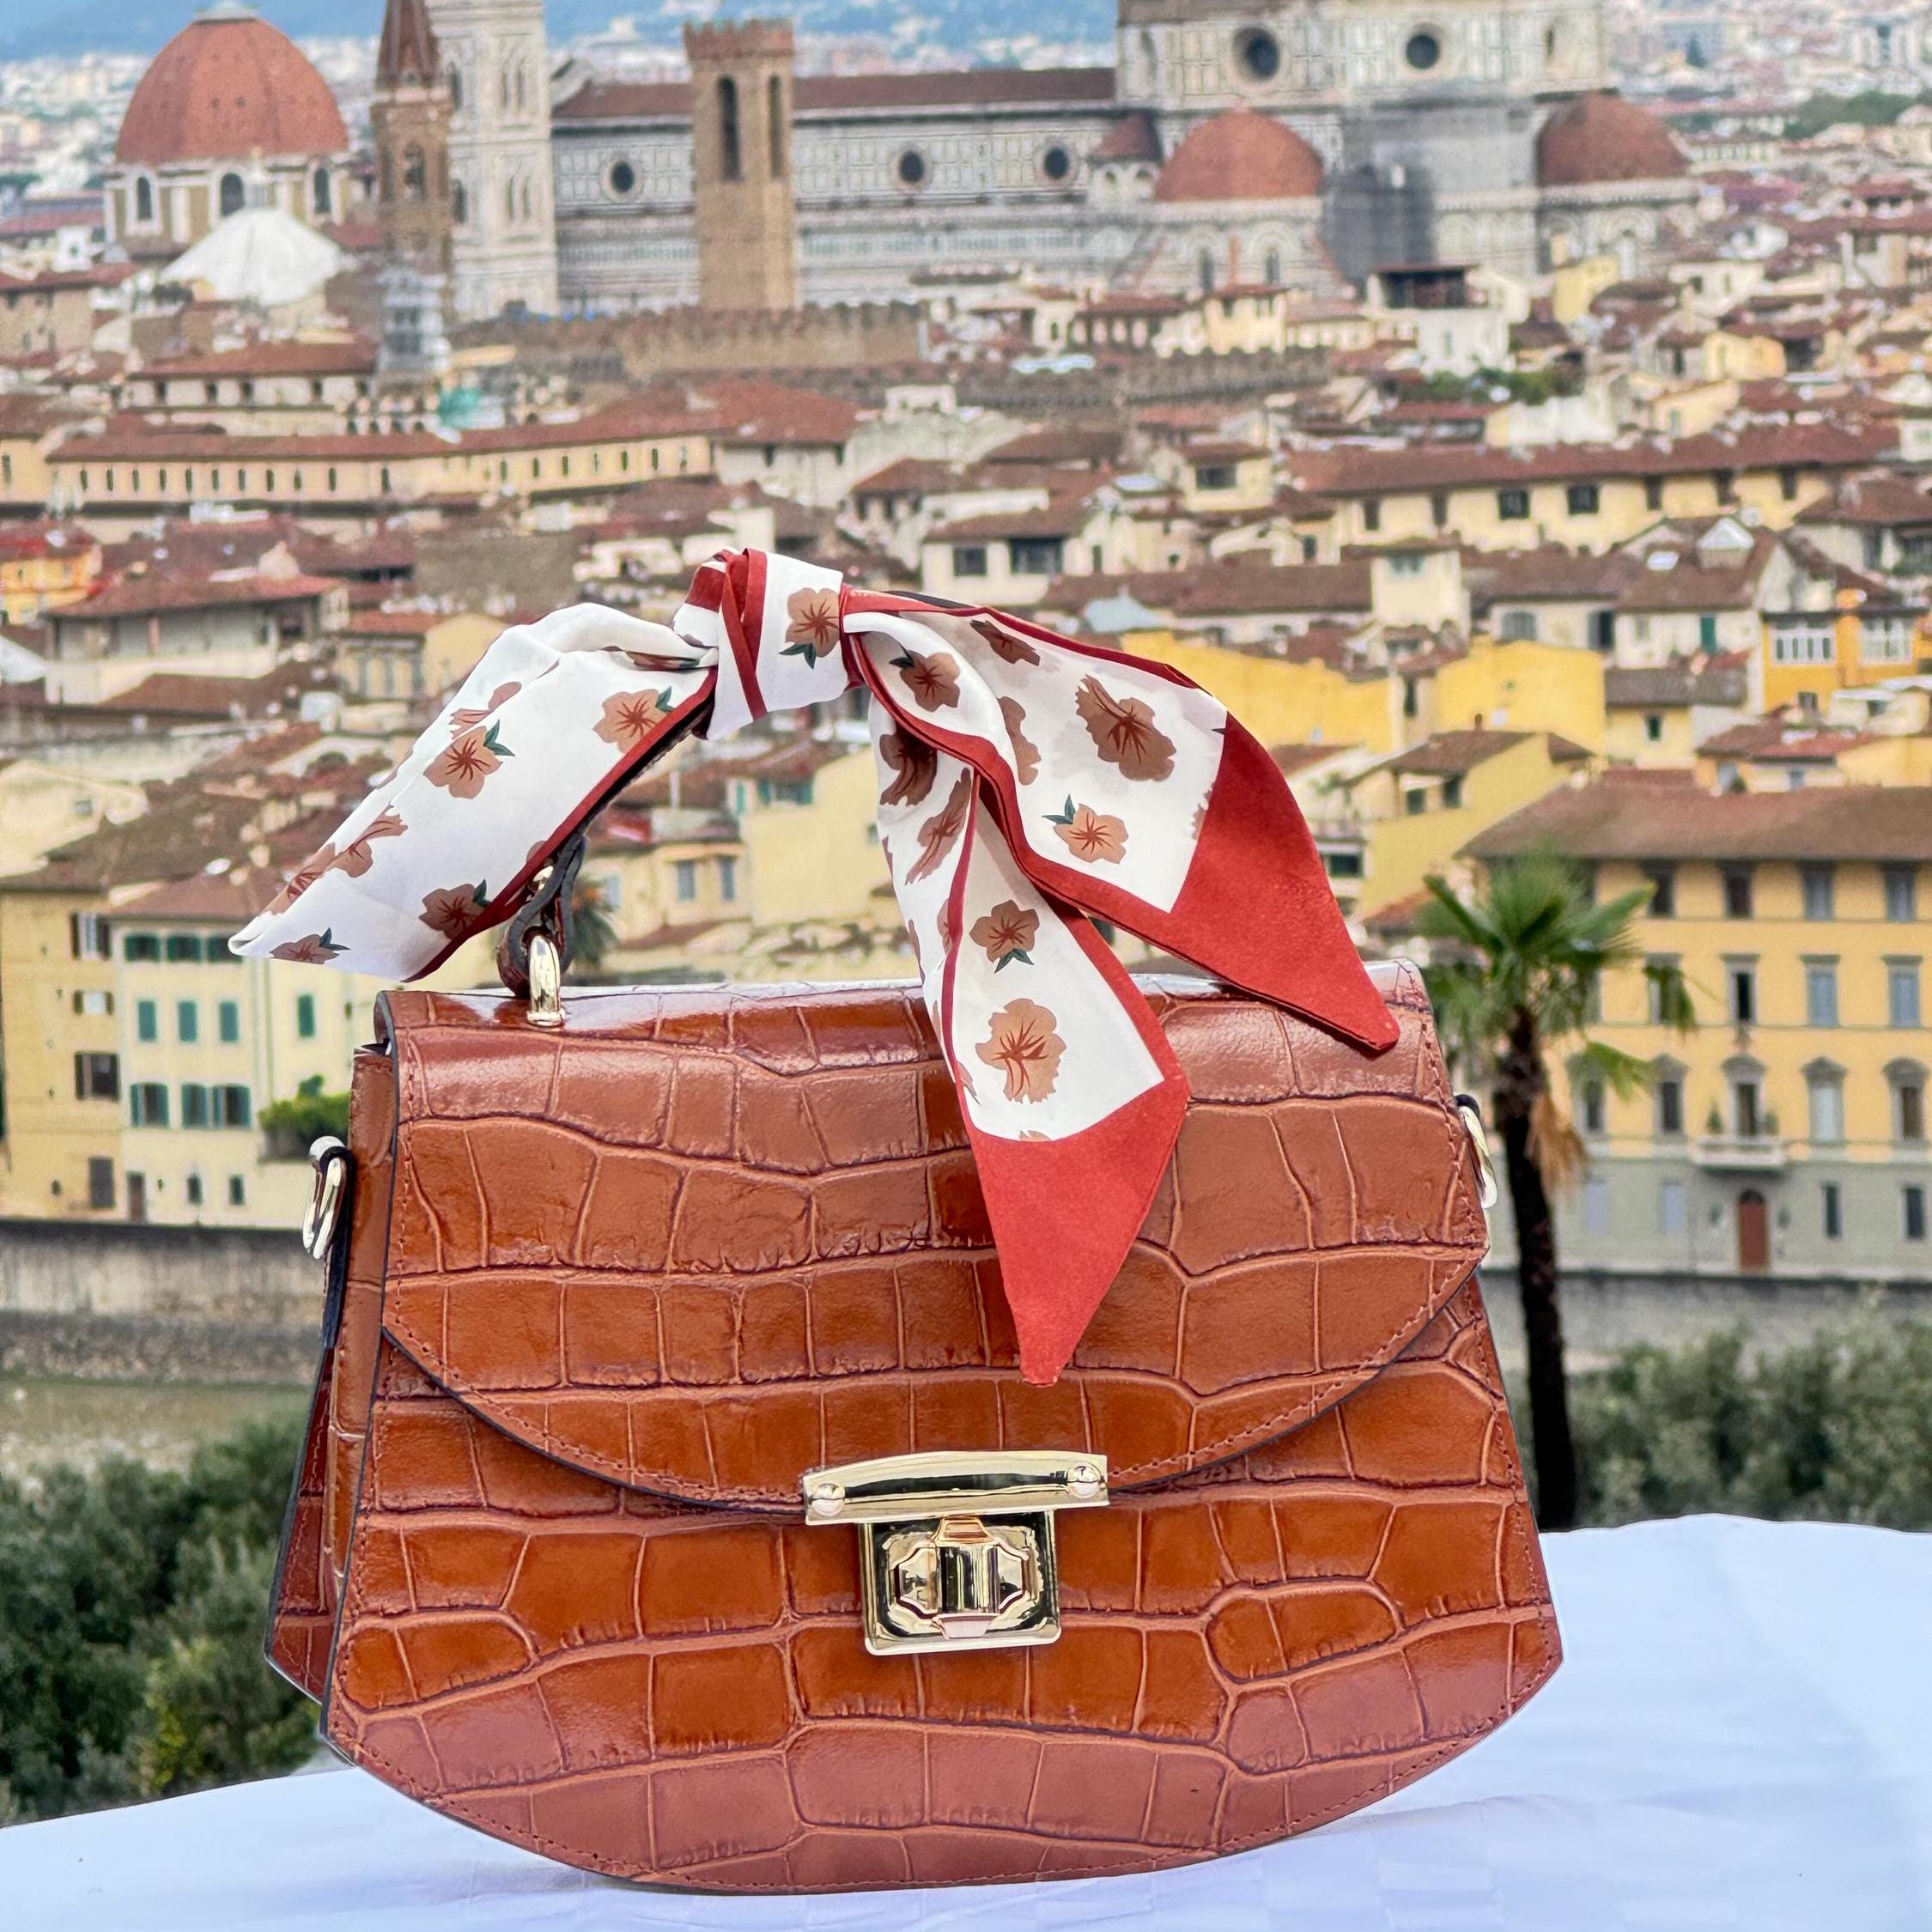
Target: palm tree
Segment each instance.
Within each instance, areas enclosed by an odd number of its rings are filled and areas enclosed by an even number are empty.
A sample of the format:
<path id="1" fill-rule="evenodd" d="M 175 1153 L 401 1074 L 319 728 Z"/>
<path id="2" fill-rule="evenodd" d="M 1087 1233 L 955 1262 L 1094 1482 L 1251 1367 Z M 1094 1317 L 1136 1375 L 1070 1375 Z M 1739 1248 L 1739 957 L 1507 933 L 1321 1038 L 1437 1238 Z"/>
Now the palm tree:
<path id="1" fill-rule="evenodd" d="M 1646 887 L 1597 905 L 1583 871 L 1565 858 L 1546 851 L 1511 859 L 1492 866 L 1484 891 L 1466 896 L 1433 876 L 1418 930 L 1445 945 L 1425 975 L 1451 1060 L 1463 1070 L 1486 1065 L 1492 1071 L 1492 1120 L 1501 1136 L 1516 1228 L 1539 1520 L 1546 1528 L 1571 1528 L 1577 1511 L 1577 1473 L 1569 1415 L 1558 1291 L 1558 1263 L 1550 1194 L 1575 1178 L 1583 1165 L 1583 1145 L 1552 1088 L 1549 1058 L 1559 1053 L 1580 1082 L 1597 1081 L 1621 1095 L 1637 1091 L 1650 1078 L 1649 1063 L 1588 1036 L 1605 975 L 1640 965 L 1659 1021 L 1686 1030 L 1695 1024 L 1688 993 L 1675 965 L 1642 960 L 1631 923 L 1649 896 Z"/>
<path id="2" fill-rule="evenodd" d="M 619 945 L 619 934 L 602 890 L 598 884 L 580 880 L 574 888 L 571 906 L 573 962 L 585 970 L 594 972 Z"/>

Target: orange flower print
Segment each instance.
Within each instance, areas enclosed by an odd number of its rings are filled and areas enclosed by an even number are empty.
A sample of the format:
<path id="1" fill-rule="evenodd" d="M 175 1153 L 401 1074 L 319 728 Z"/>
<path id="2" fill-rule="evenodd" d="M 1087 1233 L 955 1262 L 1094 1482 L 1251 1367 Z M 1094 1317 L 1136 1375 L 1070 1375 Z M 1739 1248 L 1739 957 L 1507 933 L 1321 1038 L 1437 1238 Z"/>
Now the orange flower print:
<path id="1" fill-rule="evenodd" d="M 980 618 L 972 621 L 972 629 L 988 644 L 1001 660 L 1010 665 L 1037 665 L 1041 655 L 1031 643 L 990 619 Z"/>
<path id="2" fill-rule="evenodd" d="M 616 694 L 604 701 L 600 722 L 594 727 L 594 736 L 622 750 L 633 750 L 644 743 L 666 718 L 673 706 L 673 694 L 668 687 L 660 691 L 644 690 Z"/>
<path id="3" fill-rule="evenodd" d="M 890 661 L 903 672 L 909 695 L 921 708 L 931 711 L 957 705 L 959 696 L 958 665 L 951 654 L 942 651 L 923 654 L 908 649 Z"/>
<path id="4" fill-rule="evenodd" d="M 1173 773 L 1174 743 L 1156 727 L 1152 708 L 1139 698 L 1117 699 L 1106 690 L 1095 677 L 1084 677 L 1076 694 L 1076 711 L 1086 726 L 1103 761 L 1118 766 L 1123 776 L 1131 780 L 1163 781 Z"/>
<path id="5" fill-rule="evenodd" d="M 897 775 L 880 795 L 880 804 L 916 805 L 923 802 L 930 792 L 936 775 L 937 756 L 933 749 L 903 731 L 896 730 L 883 735 L 879 743 L 879 756 Z"/>
<path id="6" fill-rule="evenodd" d="M 971 769 L 963 769 L 941 811 L 919 826 L 917 836 L 922 852 L 907 875 L 908 883 L 914 883 L 932 874 L 960 837 L 964 827 L 972 799 L 975 780 Z"/>
<path id="7" fill-rule="evenodd" d="M 295 872 L 289 875 L 267 909 L 271 913 L 279 913 L 287 909 L 337 861 L 332 843 L 325 843 L 305 860 Z"/>
<path id="8" fill-rule="evenodd" d="M 477 726 L 458 737 L 428 768 L 425 775 L 431 784 L 447 789 L 453 798 L 472 799 L 479 794 L 486 780 L 512 752 L 501 742 L 495 725 L 486 729 Z"/>
<path id="9" fill-rule="evenodd" d="M 501 685 L 492 693 L 487 703 L 481 708 L 465 708 L 453 714 L 451 720 L 453 734 L 459 736 L 481 724 L 520 689 L 520 685 L 513 681 Z"/>
<path id="10" fill-rule="evenodd" d="M 787 646 L 782 654 L 801 656 L 810 665 L 835 649 L 840 638 L 839 599 L 834 590 L 808 588 L 793 592 L 787 599 Z"/>
<path id="11" fill-rule="evenodd" d="M 426 926 L 452 939 L 460 939 L 482 926 L 488 907 L 488 889 L 482 882 L 431 891 L 423 897 L 420 916 Z"/>
<path id="12" fill-rule="evenodd" d="M 1012 963 L 1031 964 L 1030 953 L 1039 927 L 1039 914 L 1009 900 L 999 902 L 970 927 L 970 938 L 982 948 L 998 972 Z"/>
<path id="13" fill-rule="evenodd" d="M 273 949 L 272 957 L 300 963 L 325 964 L 347 949 L 333 941 L 331 930 L 325 929 L 322 933 L 285 942 Z"/>
<path id="14" fill-rule="evenodd" d="M 361 877 L 369 870 L 374 861 L 371 841 L 400 835 L 406 829 L 399 814 L 392 808 L 386 808 L 333 860 L 333 867 L 351 877 Z"/>
<path id="15" fill-rule="evenodd" d="M 1123 821 L 1112 815 L 1099 813 L 1087 805 L 1076 805 L 1069 795 L 1060 813 L 1047 815 L 1060 837 L 1075 858 L 1091 863 L 1118 863 L 1124 855 L 1128 831 Z"/>
<path id="16" fill-rule="evenodd" d="M 1012 747 L 1015 773 L 1018 784 L 1024 787 L 1031 783 L 1037 774 L 1039 761 L 1038 749 L 1024 734 L 1025 710 L 1018 701 L 1007 696 L 999 698 L 999 707 Z"/>
<path id="17" fill-rule="evenodd" d="M 1048 1009 L 1024 998 L 1013 1000 L 993 1016 L 989 1038 L 975 1048 L 980 1060 L 1004 1073 L 1004 1097 L 1010 1101 L 1038 1102 L 1052 1094 L 1066 1044 L 1054 1030 L 1055 1017 Z"/>

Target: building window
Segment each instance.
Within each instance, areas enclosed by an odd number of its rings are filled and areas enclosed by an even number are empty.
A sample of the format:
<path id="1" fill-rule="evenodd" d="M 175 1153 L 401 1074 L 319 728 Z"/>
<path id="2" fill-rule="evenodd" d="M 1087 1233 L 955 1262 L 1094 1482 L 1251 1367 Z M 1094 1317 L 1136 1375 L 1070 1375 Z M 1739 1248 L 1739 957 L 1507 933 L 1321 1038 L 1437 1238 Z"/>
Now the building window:
<path id="1" fill-rule="evenodd" d="M 1807 1076 L 1810 1140 L 1820 1144 L 1837 1144 L 1844 1139 L 1844 1123 L 1842 1078 L 1835 1072 L 1819 1071 Z"/>
<path id="2" fill-rule="evenodd" d="M 1566 489 L 1566 507 L 1571 516 L 1595 515 L 1600 509 L 1600 485 L 1592 483 L 1571 484 Z"/>
<path id="3" fill-rule="evenodd" d="M 1427 811 L 1427 793 L 1425 788 L 1419 787 L 1407 789 L 1404 795 L 1405 815 L 1412 817 L 1423 815 Z"/>
<path id="4" fill-rule="evenodd" d="M 76 1097 L 79 1101 L 98 1100 L 118 1102 L 120 1088 L 118 1056 L 112 1054 L 94 1053 L 78 1053 L 74 1055 Z"/>
<path id="5" fill-rule="evenodd" d="M 1605 1091 L 1601 1081 L 1592 1079 L 1583 1083 L 1580 1091 L 1580 1106 L 1582 1130 L 1588 1136 L 1601 1136 L 1606 1132 L 1606 1107 Z"/>
<path id="6" fill-rule="evenodd" d="M 1830 866 L 1804 866 L 1801 870 L 1803 915 L 1807 921 L 1828 921 L 1833 918 L 1833 871 Z"/>
<path id="7" fill-rule="evenodd" d="M 326 167 L 319 167 L 314 170 L 312 180 L 312 211 L 317 216 L 325 218 L 333 215 L 331 176 Z"/>
<path id="8" fill-rule="evenodd" d="M 219 215 L 224 218 L 240 210 L 246 199 L 244 184 L 239 173 L 228 171 L 221 177 L 218 190 Z"/>
<path id="9" fill-rule="evenodd" d="M 1249 29 L 1238 35 L 1236 43 L 1236 57 L 1238 66 L 1244 77 L 1257 83 L 1264 83 L 1274 79 L 1279 72 L 1281 63 L 1280 46 L 1273 34 L 1260 29 Z"/>
<path id="10" fill-rule="evenodd" d="M 250 1091 L 246 1085 L 222 1085 L 211 1089 L 211 1100 L 216 1124 L 220 1127 L 245 1128 L 252 1124 L 252 1116 Z"/>
<path id="11" fill-rule="evenodd" d="M 173 933 L 167 936 L 164 944 L 164 956 L 168 962 L 176 963 L 198 962 L 203 957 L 203 947 L 198 936 L 192 934 Z"/>
<path id="12" fill-rule="evenodd" d="M 1054 538 L 1011 539 L 1009 544 L 1010 568 L 1014 575 L 1038 575 L 1056 576 L 1061 573 L 1064 564 L 1064 539 Z"/>
<path id="13" fill-rule="evenodd" d="M 196 1001 L 184 999 L 177 1002 L 177 1036 L 181 1044 L 195 1044 L 198 1039 L 198 1009 Z"/>
<path id="14" fill-rule="evenodd" d="M 1501 520 L 1527 520 L 1530 514 L 1530 493 L 1525 489 L 1505 489 L 1498 492 L 1498 514 Z"/>
<path id="15" fill-rule="evenodd" d="M 1431 495 L 1431 512 L 1433 526 L 1438 530 L 1445 529 L 1449 520 L 1449 499 L 1447 494 L 1439 492 Z"/>
<path id="16" fill-rule="evenodd" d="M 452 184 L 452 217 L 453 224 L 459 227 L 466 224 L 469 217 L 469 198 L 465 184 L 459 179 Z"/>
<path id="17" fill-rule="evenodd" d="M 71 955 L 77 959 L 106 960 L 112 957 L 110 928 L 107 920 L 97 914 L 75 913 L 70 916 L 70 933 Z"/>
<path id="18" fill-rule="evenodd" d="M 316 1034 L 317 1027 L 315 999 L 312 993 L 304 993 L 297 997 L 295 1004 L 295 1021 L 298 1037 L 304 1039 L 313 1039 Z"/>
<path id="19" fill-rule="evenodd" d="M 1664 721 L 1662 714 L 1651 713 L 1645 715 L 1643 722 L 1646 741 L 1654 744 L 1662 742 Z"/>
<path id="20" fill-rule="evenodd" d="M 1375 533 L 1380 532 L 1382 507 L 1379 498 L 1366 498 L 1362 501 L 1361 512 L 1364 530 L 1367 532 Z"/>
<path id="21" fill-rule="evenodd" d="M 988 551 L 984 545 L 954 545 L 952 551 L 952 574 L 957 578 L 985 578 L 988 574 Z"/>
<path id="22" fill-rule="evenodd" d="M 184 1184 L 185 1205 L 193 1207 L 202 1206 L 204 1200 L 204 1187 L 202 1176 L 197 1173 L 190 1173 L 185 1178 Z"/>
<path id="23" fill-rule="evenodd" d="M 240 1039 L 240 1017 L 238 1002 L 225 1000 L 219 1003 L 217 1012 L 219 1041 L 222 1043 L 232 1044 L 238 1043 Z"/>
<path id="24" fill-rule="evenodd" d="M 137 223 L 144 225 L 152 223 L 155 218 L 155 199 L 152 182 L 147 176 L 137 177 L 134 186 L 134 219 Z"/>
<path id="25" fill-rule="evenodd" d="M 209 1091 L 205 1085 L 195 1083 L 185 1083 L 180 1089 L 181 1124 L 185 1128 L 206 1128 L 210 1123 L 210 1111 L 209 1103 Z"/>
<path id="26" fill-rule="evenodd" d="M 1735 920 L 1747 920 L 1753 917 L 1753 873 L 1748 866 L 1725 866 L 1722 874 L 1722 890 L 1725 918 Z"/>
<path id="27" fill-rule="evenodd" d="M 88 1206 L 94 1209 L 111 1209 L 115 1204 L 114 1163 L 110 1157 L 93 1157 L 88 1159 Z"/>
<path id="28" fill-rule="evenodd" d="M 1644 490 L 1646 508 L 1652 511 L 1661 510 L 1663 507 L 1664 493 L 1662 479 L 1656 477 L 1645 478 Z"/>
<path id="29" fill-rule="evenodd" d="M 1409 67 L 1419 72 L 1425 72 L 1434 69 L 1439 63 L 1442 52 L 1441 41 L 1436 33 L 1424 30 L 1411 33 L 1405 46 L 1404 57 Z"/>
<path id="30" fill-rule="evenodd" d="M 1650 866 L 1643 868 L 1643 875 L 1653 888 L 1646 910 L 1649 917 L 1662 919 L 1673 918 L 1675 914 L 1674 898 L 1675 872 L 1674 867 L 1667 866 Z"/>
<path id="31" fill-rule="evenodd" d="M 1923 1072 L 1915 1069 L 1909 1071 L 1896 1071 L 1892 1074 L 1894 1136 L 1901 1143 L 1917 1144 L 1926 1139 Z"/>
<path id="32" fill-rule="evenodd" d="M 1891 865 L 1884 869 L 1884 892 L 1886 920 L 1893 922 L 1908 922 L 1916 919 L 1916 868 L 1910 865 Z"/>
<path id="33" fill-rule="evenodd" d="M 1894 961 L 1886 963 L 1888 1024 L 1895 1029 L 1917 1028 L 1922 1024 L 1920 993 L 1919 963 L 1916 961 Z"/>
<path id="34" fill-rule="evenodd" d="M 1728 969 L 1727 978 L 1730 1020 L 1736 1025 L 1749 1025 L 1756 1023 L 1755 998 L 1755 968 L 1753 964 L 1734 963 Z"/>
<path id="35" fill-rule="evenodd" d="M 919 190 L 927 183 L 929 173 L 929 166 L 924 155 L 919 149 L 908 148 L 900 153 L 896 162 L 895 173 L 900 185 L 906 190 Z"/>
<path id="36" fill-rule="evenodd" d="M 1657 1078 L 1653 1089 L 1656 1133 L 1661 1138 L 1680 1138 L 1684 1131 L 1683 1084 L 1680 1077 L 1672 1075 Z"/>
<path id="37" fill-rule="evenodd" d="M 718 860 L 719 894 L 721 902 L 734 902 L 736 899 L 736 860 L 733 855 L 720 855 Z"/>
<path id="38" fill-rule="evenodd" d="M 1820 1028 L 1835 1027 L 1839 1024 L 1836 961 L 1811 961 L 1805 963 L 1807 1022 L 1808 1025 Z"/>
<path id="39" fill-rule="evenodd" d="M 136 1083 L 130 1087 L 131 1125 L 136 1127 L 166 1127 L 168 1123 L 168 1093 L 166 1085 L 157 1083 Z"/>
<path id="40" fill-rule="evenodd" d="M 695 902 L 697 895 L 697 869 L 696 860 L 680 860 L 673 862 L 675 896 L 679 902 L 688 903 Z"/>
<path id="41" fill-rule="evenodd" d="M 1923 1186 L 1917 1184 L 1907 1184 L 1902 1188 L 1903 1230 L 1905 1239 L 1912 1242 L 1923 1242 L 1927 1236 L 1926 1198 Z"/>
<path id="42" fill-rule="evenodd" d="M 1534 641 L 1537 636 L 1538 624 L 1536 614 L 1530 611 L 1512 611 L 1504 614 L 1501 622 L 1499 634 L 1504 641 Z"/>
<path id="43" fill-rule="evenodd" d="M 1593 1236 L 1607 1236 L 1610 1230 L 1610 1206 L 1608 1182 L 1601 1177 L 1592 1176 L 1585 1181 L 1583 1190 L 1583 1225 L 1585 1232 Z"/>
<path id="44" fill-rule="evenodd" d="M 1687 1231 L 1686 1190 L 1681 1180 L 1666 1179 L 1660 1182 L 1658 1200 L 1660 1232 L 1664 1236 L 1680 1237 Z"/>
<path id="45" fill-rule="evenodd" d="M 150 963 L 161 961 L 161 952 L 159 935 L 152 933 L 131 933 L 125 936 L 123 945 L 124 958 L 130 963 Z"/>
<path id="46" fill-rule="evenodd" d="M 1763 1133 L 1760 1084 L 1755 1078 L 1740 1078 L 1733 1080 L 1733 1112 L 1735 1133 L 1739 1139 L 1755 1139 Z"/>
<path id="47" fill-rule="evenodd" d="M 114 1010 L 112 994 L 104 989 L 84 988 L 75 990 L 71 997 L 72 1011 L 77 1015 L 91 1017 L 110 1017 Z"/>
<path id="48" fill-rule="evenodd" d="M 1195 465 L 1194 471 L 1194 487 L 1198 489 L 1206 491 L 1229 490 L 1236 487 L 1237 478 L 1236 466 L 1230 464 Z"/>
<path id="49" fill-rule="evenodd" d="M 774 75 L 768 78 L 767 96 L 767 125 L 769 170 L 773 179 L 782 179 L 787 174 L 788 163 L 787 136 L 787 124 L 782 81 L 779 76 Z"/>
<path id="50" fill-rule="evenodd" d="M 402 172 L 404 193 L 406 198 L 414 202 L 426 201 L 428 193 L 428 167 L 426 155 L 419 146 L 411 144 L 404 150 Z"/>
<path id="51" fill-rule="evenodd" d="M 151 999 L 137 1000 L 136 1010 L 137 1033 L 137 1040 L 143 1043 L 153 1043 L 158 1040 L 158 1014 L 156 1002 Z"/>
<path id="52" fill-rule="evenodd" d="M 1840 1239 L 1843 1234 L 1842 1197 L 1839 1183 L 1827 1182 L 1821 1184 L 1821 1231 L 1824 1238 L 1834 1241 Z"/>
<path id="53" fill-rule="evenodd" d="M 636 191 L 638 178 L 635 166 L 628 160 L 619 159 L 612 163 L 606 172 L 605 179 L 607 190 L 616 198 L 627 198 Z"/>
<path id="54" fill-rule="evenodd" d="M 240 1175 L 233 1175 L 228 1177 L 228 1204 L 234 1207 L 241 1207 L 246 1206 L 246 1195 L 245 1178 Z"/>

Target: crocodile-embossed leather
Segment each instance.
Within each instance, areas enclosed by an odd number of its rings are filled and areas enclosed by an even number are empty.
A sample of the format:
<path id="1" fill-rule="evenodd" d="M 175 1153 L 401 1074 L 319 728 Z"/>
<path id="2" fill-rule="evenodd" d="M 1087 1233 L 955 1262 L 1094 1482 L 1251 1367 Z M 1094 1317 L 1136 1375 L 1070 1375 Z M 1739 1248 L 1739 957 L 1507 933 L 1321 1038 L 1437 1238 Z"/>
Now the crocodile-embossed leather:
<path id="1" fill-rule="evenodd" d="M 359 1188 L 349 1289 L 319 1461 L 314 1593 L 335 1614 L 324 1688 L 326 1735 L 347 1756 L 456 1818 L 572 1862 L 636 1879 L 743 1890 L 836 1888 L 1138 1870 L 1258 1844 L 1342 1814 L 1416 1776 L 1498 1723 L 1554 1669 L 1558 1642 L 1473 1270 L 1485 1242 L 1472 1163 L 1414 975 L 1381 974 L 1402 1038 L 1376 1058 L 1240 994 L 1169 990 L 1154 1001 L 1195 1095 L 1174 1160 L 1127 1265 L 1059 1385 L 1024 1383 L 957 1115 L 922 1012 L 899 990 L 574 993 L 561 1034 L 532 1029 L 512 1001 L 393 995 L 395 1165 Z M 1113 1503 L 1059 1519 L 1064 1634 L 1045 1648 L 881 1659 L 862 1647 L 855 1536 L 801 1522 L 798 1477 L 821 1461 L 997 1446 L 1094 1449 L 1109 1457 Z"/>

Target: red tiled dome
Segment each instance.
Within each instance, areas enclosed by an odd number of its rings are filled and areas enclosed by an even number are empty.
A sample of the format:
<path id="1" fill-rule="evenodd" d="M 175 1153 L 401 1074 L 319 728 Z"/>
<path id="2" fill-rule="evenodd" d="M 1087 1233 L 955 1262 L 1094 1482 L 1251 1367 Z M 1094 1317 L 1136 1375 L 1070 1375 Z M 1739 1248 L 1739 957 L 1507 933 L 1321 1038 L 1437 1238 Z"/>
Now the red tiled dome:
<path id="1" fill-rule="evenodd" d="M 135 88 L 116 142 L 116 160 L 124 164 L 158 166 L 178 161 L 242 159 L 258 153 L 269 156 L 331 156 L 344 153 L 350 144 L 337 102 L 318 70 L 283 32 L 246 9 L 223 4 L 197 15 L 161 51 Z"/>
<path id="2" fill-rule="evenodd" d="M 1170 203 L 1300 199 L 1320 196 L 1324 172 L 1320 156 L 1309 144 L 1281 121 L 1248 107 L 1226 112 L 1195 127 L 1184 137 L 1161 170 L 1153 190 L 1156 201 Z"/>
<path id="3" fill-rule="evenodd" d="M 1687 174 L 1686 160 L 1665 125 L 1650 112 L 1611 93 L 1584 94 L 1555 112 L 1539 132 L 1536 152 L 1538 181 L 1544 187 L 1577 186 L 1629 180 L 1667 179 Z"/>

